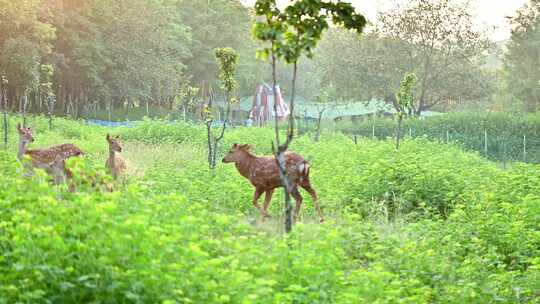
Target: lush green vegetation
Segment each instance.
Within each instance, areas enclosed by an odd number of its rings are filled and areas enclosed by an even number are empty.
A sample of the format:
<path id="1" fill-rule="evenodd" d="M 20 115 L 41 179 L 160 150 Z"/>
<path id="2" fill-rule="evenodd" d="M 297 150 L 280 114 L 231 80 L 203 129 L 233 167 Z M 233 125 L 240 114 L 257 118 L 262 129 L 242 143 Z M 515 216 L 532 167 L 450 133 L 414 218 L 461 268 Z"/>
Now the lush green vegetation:
<path id="1" fill-rule="evenodd" d="M 503 162 L 508 161 L 522 161 L 540 163 L 540 142 L 538 138 L 540 131 L 540 115 L 514 115 L 507 113 L 450 113 L 444 115 L 432 117 L 425 119 L 407 119 L 403 121 L 403 132 L 405 136 L 420 137 L 426 137 L 444 143 L 449 142 L 460 145 L 469 150 L 476 151 L 492 159 Z M 384 139 L 395 136 L 396 122 L 391 119 L 377 118 L 354 123 L 350 122 L 342 122 L 336 123 L 335 129 L 350 134 L 354 134 L 371 138 L 375 132 L 375 138 Z M 487 138 L 487 152 L 486 149 L 486 136 Z"/>
<path id="2" fill-rule="evenodd" d="M 504 114 L 453 114 L 421 120 L 415 118 L 428 109 L 447 111 L 470 107 L 529 112 L 538 111 L 538 39 L 539 1 L 533 0 L 517 12 L 509 48 L 500 54 L 489 54 L 492 44 L 474 22 L 468 2 L 445 0 L 411 0 L 380 12 L 377 22 L 367 25 L 364 16 L 348 3 L 325 0 L 294 1 L 283 8 L 273 0 L 256 0 L 252 11 L 243 0 L 0 0 L 0 102 L 5 146 L 0 153 L 0 303 L 540 303 L 540 166 L 518 162 L 540 162 L 539 116 L 516 117 Z M 234 166 L 217 162 L 233 143 L 249 143 L 260 154 L 274 153 L 281 165 L 287 150 L 298 152 L 310 162 L 311 184 L 316 188 L 327 222 L 317 223 L 311 200 L 306 196 L 299 220 L 291 231 L 290 186 L 283 195 L 273 195 L 272 220 L 262 222 L 251 202 L 253 189 Z M 228 123 L 230 102 L 251 94 L 256 84 L 273 80 L 290 100 L 290 122 L 276 123 L 275 129 L 235 127 Z M 15 155 L 18 147 L 15 123 L 34 127 L 34 148 L 70 142 L 85 150 L 84 156 L 67 160 L 74 177 L 66 184 L 54 185 L 43 170 L 29 176 Z M 360 101 L 374 98 L 393 105 L 399 121 L 381 119 L 353 123 L 338 123 L 331 132 L 321 127 L 324 111 L 345 100 Z M 128 173 L 114 181 L 105 169 L 108 152 L 105 134 L 121 135 Z M 301 135 L 295 135 L 294 96 L 315 100 L 319 115 L 316 131 L 300 123 Z M 101 117 L 111 120 L 145 117 L 168 117 L 162 120 L 146 120 L 112 130 L 75 120 L 53 119 L 54 113 L 78 118 Z M 66 174 L 63 160 L 56 157 L 49 170 Z M 485 65 L 486 56 L 504 58 L 503 65 Z M 330 22 L 358 33 L 333 28 L 322 37 Z M 282 169 L 279 177 L 287 188 L 287 173 Z M 49 116 L 28 116 L 28 111 Z M 515 162 L 508 168 L 498 163 Z"/>
<path id="3" fill-rule="evenodd" d="M 318 192 L 328 221 L 324 224 L 315 224 L 311 202 L 307 200 L 302 211 L 303 219 L 287 237 L 281 231 L 282 196 L 276 196 L 272 208 L 273 220 L 261 224 L 251 203 L 251 188 L 232 166 L 218 164 L 215 178 L 209 173 L 204 149 L 205 131 L 202 126 L 154 121 L 146 121 L 135 127 L 116 129 L 125 139 L 124 156 L 129 162 L 129 178 L 112 193 L 96 191 L 79 179 L 76 193 L 67 192 L 65 186 L 51 187 L 42 175 L 22 179 L 21 168 L 15 157 L 15 134 L 11 134 L 7 151 L 0 152 L 0 241 L 0 303 L 28 302 L 177 303 L 415 303 L 429 302 L 450 303 L 531 303 L 540 301 L 540 180 L 537 165 L 519 165 L 504 171 L 477 154 L 464 152 L 455 145 L 442 145 L 423 139 L 405 140 L 397 153 L 393 142 L 361 139 L 356 146 L 347 136 L 323 133 L 317 144 L 308 133 L 292 143 L 291 149 L 304 155 L 312 164 L 312 181 Z M 48 131 L 46 118 L 32 118 L 29 122 L 37 127 L 35 147 L 69 141 L 77 144 L 88 153 L 83 159 L 68 161 L 75 171 L 102 176 L 106 154 L 106 129 L 58 119 L 53 131 Z M 234 142 L 250 142 L 258 153 L 269 153 L 270 129 L 236 128 L 226 135 L 221 152 Z"/>

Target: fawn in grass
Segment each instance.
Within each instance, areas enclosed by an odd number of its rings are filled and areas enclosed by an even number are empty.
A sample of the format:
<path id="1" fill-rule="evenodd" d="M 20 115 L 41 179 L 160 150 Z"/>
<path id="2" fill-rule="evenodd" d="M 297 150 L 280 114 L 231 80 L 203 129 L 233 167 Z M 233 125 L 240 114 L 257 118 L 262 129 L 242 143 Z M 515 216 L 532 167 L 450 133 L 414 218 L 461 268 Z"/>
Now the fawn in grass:
<path id="1" fill-rule="evenodd" d="M 71 178 L 72 174 L 70 170 L 65 167 L 65 160 L 74 156 L 79 156 L 85 154 L 78 147 L 72 144 L 64 144 L 55 146 L 45 149 L 35 149 L 31 150 L 27 149 L 28 144 L 34 142 L 34 139 L 31 128 L 22 127 L 19 123 L 17 126 L 17 130 L 19 134 L 19 147 L 17 157 L 22 162 L 25 156 L 30 157 L 30 163 L 24 165 L 27 169 L 31 170 L 35 168 L 42 169 L 52 176 L 57 184 L 65 181 L 65 178 Z"/>
<path id="2" fill-rule="evenodd" d="M 122 147 L 119 136 L 113 137 L 109 134 L 107 134 L 106 139 L 108 143 L 109 147 L 109 156 L 106 162 L 106 166 L 109 170 L 115 180 L 125 172 L 127 166 L 125 161 L 120 154 L 122 151 Z"/>
<path id="3" fill-rule="evenodd" d="M 250 145 L 244 145 L 234 144 L 231 149 L 222 161 L 225 163 L 235 163 L 237 169 L 241 175 L 248 179 L 255 188 L 253 199 L 253 204 L 261 213 L 263 219 L 270 218 L 268 210 L 274 190 L 282 185 L 279 172 L 279 168 L 275 157 L 271 156 L 258 157 L 252 153 Z M 298 188 L 299 186 L 304 189 L 311 195 L 314 205 L 319 217 L 321 223 L 324 219 L 320 209 L 316 192 L 311 185 L 309 177 L 310 168 L 308 162 L 302 157 L 295 153 L 285 153 L 286 170 L 288 175 L 292 182 L 293 189 L 291 194 L 296 201 L 295 214 L 297 220 L 303 199 Z M 263 193 L 265 193 L 265 200 L 262 209 L 258 203 L 258 200 Z"/>

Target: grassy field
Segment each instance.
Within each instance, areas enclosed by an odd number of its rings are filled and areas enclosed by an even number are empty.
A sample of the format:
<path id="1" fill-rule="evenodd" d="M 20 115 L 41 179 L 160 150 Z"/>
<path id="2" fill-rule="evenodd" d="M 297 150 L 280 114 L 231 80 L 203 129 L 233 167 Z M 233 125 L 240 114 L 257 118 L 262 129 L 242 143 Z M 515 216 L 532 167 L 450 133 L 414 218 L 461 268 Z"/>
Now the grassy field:
<path id="1" fill-rule="evenodd" d="M 45 119 L 33 118 L 36 142 L 31 147 L 42 147 L 65 142 L 75 143 L 88 153 L 84 158 L 69 161 L 70 168 L 115 186 L 115 192 L 97 191 L 79 177 L 76 193 L 67 192 L 65 186 L 51 186 L 43 174 L 23 179 L 21 166 L 16 160 L 16 133 L 12 126 L 7 151 L 0 151 L 0 272 L 0 303 L 498 303 L 540 303 L 540 166 L 519 164 L 506 171 L 475 153 L 465 152 L 458 146 L 440 144 L 424 139 L 406 140 L 401 150 L 396 153 L 392 141 L 360 140 L 357 145 L 346 135 L 326 133 L 317 144 L 310 133 L 295 140 L 292 149 L 311 161 L 312 182 L 319 195 L 327 222 L 318 225 L 309 195 L 305 195 L 302 218 L 290 235 L 284 235 L 281 227 L 283 203 L 282 192 L 274 196 L 271 211 L 273 219 L 262 224 L 251 202 L 252 188 L 232 165 L 218 164 L 216 176 L 212 177 L 207 170 L 204 129 L 196 125 L 147 121 L 133 128 L 108 129 L 57 118 L 53 131 L 48 131 Z M 128 162 L 128 175 L 124 182 L 114 184 L 103 170 L 108 148 L 104 137 L 108 131 L 124 138 L 124 156 Z M 258 154 L 268 154 L 273 133 L 271 129 L 237 128 L 227 133 L 221 151 L 225 151 L 233 143 L 251 143 Z"/>

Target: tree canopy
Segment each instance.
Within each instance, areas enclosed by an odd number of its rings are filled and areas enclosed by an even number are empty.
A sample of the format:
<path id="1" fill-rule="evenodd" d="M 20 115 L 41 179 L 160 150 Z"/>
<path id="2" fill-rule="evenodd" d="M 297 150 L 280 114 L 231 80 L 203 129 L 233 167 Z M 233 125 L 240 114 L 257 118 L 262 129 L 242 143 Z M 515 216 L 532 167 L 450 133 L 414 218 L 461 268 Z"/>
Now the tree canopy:
<path id="1" fill-rule="evenodd" d="M 507 89 L 520 100 L 525 111 L 536 111 L 540 110 L 540 1 L 536 0 L 532 0 L 518 11 L 517 16 L 511 19 L 514 28 L 505 58 L 504 63 L 505 78 Z"/>

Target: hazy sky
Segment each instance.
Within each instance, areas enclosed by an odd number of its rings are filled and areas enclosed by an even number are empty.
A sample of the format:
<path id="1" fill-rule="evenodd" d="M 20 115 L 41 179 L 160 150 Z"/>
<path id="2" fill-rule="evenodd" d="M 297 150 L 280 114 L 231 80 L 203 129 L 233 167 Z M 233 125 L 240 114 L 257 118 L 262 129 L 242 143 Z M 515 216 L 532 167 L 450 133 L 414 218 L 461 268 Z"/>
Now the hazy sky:
<path id="1" fill-rule="evenodd" d="M 491 32 L 491 38 L 496 41 L 503 40 L 510 37 L 510 27 L 504 16 L 514 15 L 517 10 L 527 1 L 525 0 L 472 0 L 472 13 L 475 18 L 476 24 L 480 26 L 486 26 L 490 28 L 494 28 Z M 405 0 L 349 0 L 356 8 L 371 20 L 375 20 L 378 11 L 383 10 Z M 250 6 L 256 1 L 254 0 L 241 0 Z M 278 0 L 279 3 L 284 4 L 291 0 Z"/>

